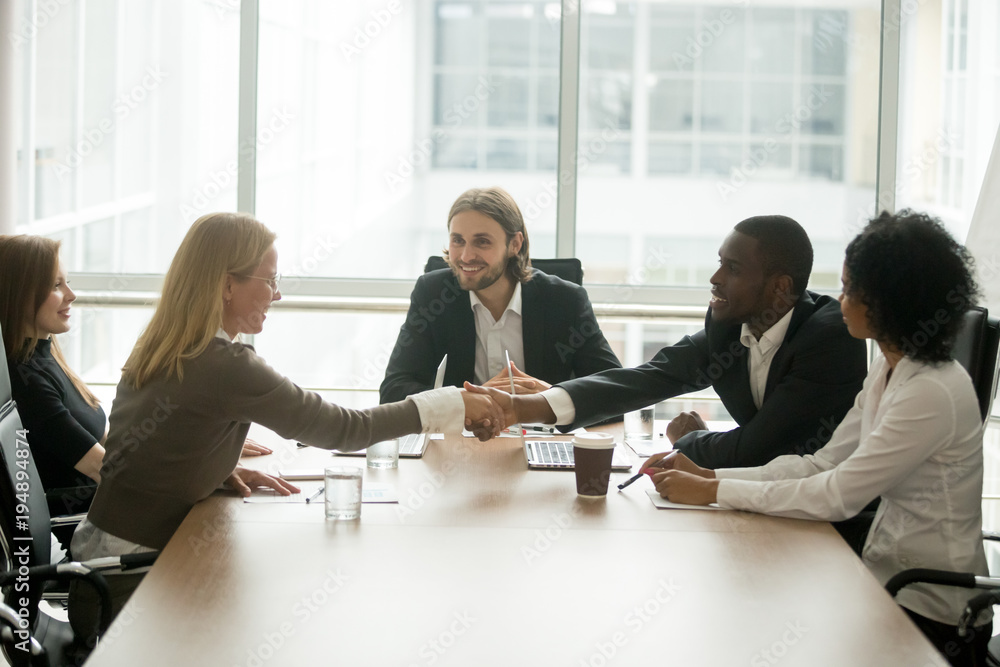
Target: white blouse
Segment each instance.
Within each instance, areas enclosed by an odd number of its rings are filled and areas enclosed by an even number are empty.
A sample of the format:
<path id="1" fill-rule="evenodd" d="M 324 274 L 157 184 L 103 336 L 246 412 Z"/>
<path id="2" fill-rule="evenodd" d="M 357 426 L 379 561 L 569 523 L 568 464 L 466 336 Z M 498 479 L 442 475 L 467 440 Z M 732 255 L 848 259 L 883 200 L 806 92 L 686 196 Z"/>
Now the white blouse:
<path id="1" fill-rule="evenodd" d="M 981 536 L 981 503 L 983 474 L 982 424 L 977 397 L 967 372 L 955 361 L 934 365 L 903 358 L 887 381 L 889 366 L 881 355 L 874 363 L 853 406 L 834 433 L 829 443 L 813 455 L 779 457 L 763 467 L 719 469 L 718 503 L 724 508 L 741 509 L 785 517 L 837 521 L 852 517 L 878 496 L 882 499 L 861 557 L 881 584 L 903 569 L 919 567 L 987 575 L 987 567 Z M 906 587 L 896 596 L 900 605 L 931 619 L 955 626 L 972 590 L 921 584 Z"/>

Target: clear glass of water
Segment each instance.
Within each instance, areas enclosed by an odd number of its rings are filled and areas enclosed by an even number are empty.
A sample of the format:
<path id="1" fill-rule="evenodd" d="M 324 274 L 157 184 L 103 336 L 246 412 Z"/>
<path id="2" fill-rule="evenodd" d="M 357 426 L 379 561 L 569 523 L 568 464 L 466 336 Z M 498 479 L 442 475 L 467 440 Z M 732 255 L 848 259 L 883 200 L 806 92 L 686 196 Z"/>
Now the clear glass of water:
<path id="1" fill-rule="evenodd" d="M 353 520 L 360 517 L 362 500 L 362 483 L 363 469 L 355 467 L 329 467 L 324 470 L 325 490 L 325 512 L 327 520 Z"/>
<path id="2" fill-rule="evenodd" d="M 366 451 L 367 467 L 375 469 L 393 469 L 398 467 L 399 451 L 399 440 L 394 438 L 374 444 L 368 447 Z"/>
<path id="3" fill-rule="evenodd" d="M 627 413 L 624 415 L 626 440 L 649 440 L 653 439 L 655 406 L 651 406 Z"/>

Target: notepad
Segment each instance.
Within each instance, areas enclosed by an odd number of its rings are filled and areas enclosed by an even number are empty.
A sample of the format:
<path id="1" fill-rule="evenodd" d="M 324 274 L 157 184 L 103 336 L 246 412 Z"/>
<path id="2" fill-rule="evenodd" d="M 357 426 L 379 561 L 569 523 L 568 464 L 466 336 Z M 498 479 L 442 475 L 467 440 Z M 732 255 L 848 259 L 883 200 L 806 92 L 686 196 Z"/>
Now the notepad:
<path id="1" fill-rule="evenodd" d="M 724 510 L 716 504 L 706 505 L 695 505 L 675 503 L 668 500 L 662 497 L 654 490 L 647 490 L 646 492 L 653 504 L 659 509 L 703 510 Z"/>
<path id="2" fill-rule="evenodd" d="M 300 493 L 284 496 L 272 489 L 255 489 L 250 497 L 243 497 L 243 502 L 252 504 L 265 503 L 308 504 L 323 505 L 324 499 L 322 493 L 316 494 L 324 488 L 324 483 L 303 484 L 295 484 L 301 489 Z M 389 484 L 367 484 L 362 487 L 362 503 L 382 504 L 393 503 L 398 503 L 398 494 L 394 486 Z"/>

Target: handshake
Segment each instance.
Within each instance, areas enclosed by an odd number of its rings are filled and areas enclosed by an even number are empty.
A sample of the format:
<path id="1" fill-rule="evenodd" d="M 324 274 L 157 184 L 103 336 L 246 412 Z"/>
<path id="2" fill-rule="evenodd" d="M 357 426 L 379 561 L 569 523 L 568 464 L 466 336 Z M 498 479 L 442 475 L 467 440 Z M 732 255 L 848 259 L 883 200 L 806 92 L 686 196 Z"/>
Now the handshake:
<path id="1" fill-rule="evenodd" d="M 461 393 L 465 407 L 465 428 L 473 432 L 479 440 L 484 441 L 488 440 L 499 435 L 502 430 L 519 421 L 515 409 L 515 398 L 509 394 L 492 387 L 474 385 L 465 381 L 464 388 Z"/>

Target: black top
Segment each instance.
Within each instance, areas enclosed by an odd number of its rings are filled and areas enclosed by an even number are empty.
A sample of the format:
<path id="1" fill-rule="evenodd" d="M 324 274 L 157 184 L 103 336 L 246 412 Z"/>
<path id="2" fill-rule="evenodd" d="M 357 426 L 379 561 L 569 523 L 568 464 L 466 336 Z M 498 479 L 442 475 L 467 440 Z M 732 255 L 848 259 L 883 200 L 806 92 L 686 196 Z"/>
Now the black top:
<path id="1" fill-rule="evenodd" d="M 42 482 L 50 501 L 50 511 L 55 515 L 83 512 L 89 507 L 96 482 L 73 468 L 80 460 L 104 435 L 106 423 L 105 411 L 100 407 L 91 408 L 53 357 L 50 340 L 39 340 L 33 356 L 26 362 L 9 364 L 12 392 L 23 425 L 28 431 L 27 439 Z M 58 496 L 62 506 L 53 502 L 53 495 Z"/>

